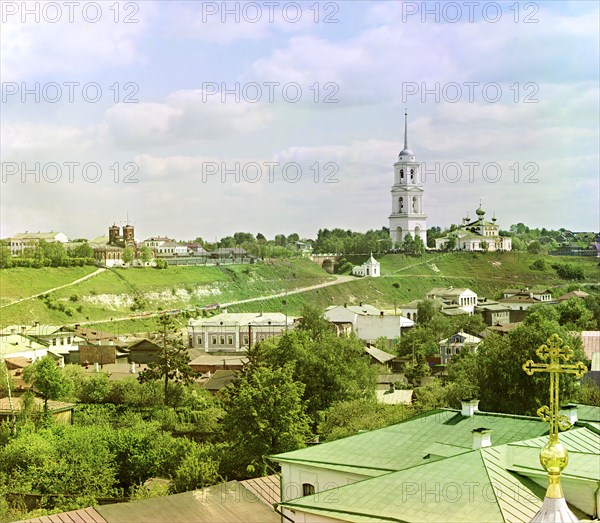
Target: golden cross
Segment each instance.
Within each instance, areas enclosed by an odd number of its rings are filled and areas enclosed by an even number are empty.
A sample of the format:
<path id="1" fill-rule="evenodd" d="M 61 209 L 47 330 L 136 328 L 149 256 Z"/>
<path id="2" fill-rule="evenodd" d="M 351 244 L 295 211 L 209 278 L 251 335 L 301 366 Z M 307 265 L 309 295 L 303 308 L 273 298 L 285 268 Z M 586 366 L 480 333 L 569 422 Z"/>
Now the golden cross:
<path id="1" fill-rule="evenodd" d="M 558 441 L 558 429 L 567 430 L 571 425 L 566 416 L 559 416 L 559 380 L 560 374 L 573 374 L 580 379 L 587 371 L 587 367 L 580 361 L 575 364 L 566 364 L 573 356 L 573 350 L 568 346 L 563 344 L 563 340 L 555 333 L 550 336 L 545 344 L 536 349 L 536 353 L 542 361 L 550 361 L 546 363 L 535 363 L 530 359 L 521 367 L 530 376 L 537 372 L 548 372 L 550 376 L 550 406 L 544 406 L 538 409 L 537 413 L 543 421 L 550 422 L 550 442 Z"/>
<path id="2" fill-rule="evenodd" d="M 548 474 L 548 486 L 545 498 L 552 499 L 565 498 L 560 483 L 561 472 L 568 464 L 568 450 L 558 441 L 558 429 L 567 430 L 571 425 L 566 416 L 558 416 L 559 400 L 559 380 L 560 374 L 571 374 L 581 378 L 587 371 L 586 367 L 581 361 L 574 364 L 566 363 L 573 357 L 573 352 L 568 346 L 564 346 L 563 342 L 557 334 L 552 334 L 545 344 L 536 349 L 536 353 L 542 361 L 548 361 L 548 363 L 535 363 L 530 359 L 521 367 L 530 376 L 537 372 L 548 372 L 550 376 L 550 407 L 544 406 L 537 410 L 538 415 L 545 421 L 550 421 L 549 442 L 540 450 L 540 463 Z"/>

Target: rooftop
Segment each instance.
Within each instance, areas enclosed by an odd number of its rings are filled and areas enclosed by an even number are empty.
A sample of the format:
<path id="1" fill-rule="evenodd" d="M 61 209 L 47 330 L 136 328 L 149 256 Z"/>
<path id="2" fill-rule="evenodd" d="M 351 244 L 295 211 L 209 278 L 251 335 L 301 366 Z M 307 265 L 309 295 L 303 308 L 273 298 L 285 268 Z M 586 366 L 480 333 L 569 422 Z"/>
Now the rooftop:
<path id="1" fill-rule="evenodd" d="M 265 326 L 270 324 L 281 325 L 286 325 L 286 319 L 289 326 L 293 323 L 293 318 L 282 313 L 229 313 L 225 312 L 209 318 L 190 319 L 188 325 L 191 326 L 209 326 L 232 325 L 240 325 L 242 326 L 250 324 L 258 326 Z"/>
<path id="2" fill-rule="evenodd" d="M 477 412 L 471 417 L 462 416 L 460 411 L 445 409 L 431 411 L 425 414 L 382 429 L 368 432 L 307 448 L 273 456 L 273 461 L 307 463 L 318 463 L 320 467 L 327 465 L 334 469 L 351 471 L 360 474 L 374 476 L 411 467 L 431 461 L 428 457 L 428 448 L 435 444 L 447 445 L 461 452 L 471 451 L 472 445 L 472 430 L 478 428 L 492 428 L 492 444 L 498 445 L 544 435 L 548 433 L 548 426 L 538 418 Z"/>

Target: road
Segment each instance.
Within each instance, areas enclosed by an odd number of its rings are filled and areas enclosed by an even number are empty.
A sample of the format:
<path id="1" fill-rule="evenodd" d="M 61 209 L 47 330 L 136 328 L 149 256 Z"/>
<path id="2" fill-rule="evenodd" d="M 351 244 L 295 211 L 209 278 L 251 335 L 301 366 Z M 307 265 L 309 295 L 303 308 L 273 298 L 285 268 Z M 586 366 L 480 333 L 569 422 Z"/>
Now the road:
<path id="1" fill-rule="evenodd" d="M 40 296 L 53 292 L 67 287 L 78 284 L 86 280 L 96 276 L 105 271 L 105 268 L 100 268 L 95 271 L 83 277 L 66 284 L 53 288 L 45 290 L 39 293 L 23 298 L 14 301 L 7 304 L 0 305 L 0 308 L 4 308 L 10 306 L 39 297 Z"/>
<path id="2" fill-rule="evenodd" d="M 296 289 L 285 291 L 278 293 L 219 304 L 223 308 L 230 306 L 247 303 L 272 299 L 284 297 L 330 286 L 342 284 L 356 279 L 356 277 L 344 275 L 335 275 L 335 280 Z M 131 319 L 144 319 L 158 316 L 165 313 L 165 311 L 151 313 L 130 315 L 125 317 L 114 318 L 102 320 L 86 321 L 79 321 L 71 325 L 79 325 L 94 324 L 109 323 L 115 321 L 123 321 Z"/>

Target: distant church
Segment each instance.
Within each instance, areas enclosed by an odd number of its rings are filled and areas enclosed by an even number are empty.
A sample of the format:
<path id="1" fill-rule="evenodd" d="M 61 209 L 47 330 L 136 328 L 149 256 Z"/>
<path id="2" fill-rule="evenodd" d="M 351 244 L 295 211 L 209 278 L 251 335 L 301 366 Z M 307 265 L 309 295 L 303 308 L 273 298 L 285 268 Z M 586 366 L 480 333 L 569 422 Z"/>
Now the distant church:
<path id="1" fill-rule="evenodd" d="M 134 237 L 134 226 L 127 220 L 126 224 L 122 228 L 122 234 L 120 229 L 115 223 L 108 228 L 108 236 L 100 236 L 90 241 L 90 245 L 93 249 L 94 253 L 94 257 L 100 265 L 107 267 L 124 266 L 123 255 L 126 248 L 130 248 L 134 251 L 134 256 L 137 256 L 137 244 Z"/>
<path id="2" fill-rule="evenodd" d="M 359 266 L 355 266 L 352 271 L 353 276 L 366 277 L 379 277 L 381 274 L 380 268 L 380 264 L 371 254 L 370 258 L 366 262 Z"/>
<path id="3" fill-rule="evenodd" d="M 392 199 L 392 212 L 389 217 L 389 226 L 392 242 L 397 243 L 402 242 L 406 235 L 410 234 L 413 238 L 420 237 L 424 244 L 427 245 L 427 227 L 426 222 L 427 216 L 423 210 L 423 196 L 424 190 L 419 181 L 419 165 L 415 160 L 415 156 L 408 146 L 407 115 L 405 111 L 404 148 L 400 153 L 398 160 L 394 165 L 394 184 L 391 189 Z"/>
<path id="4" fill-rule="evenodd" d="M 468 216 L 463 219 L 461 225 L 446 236 L 435 240 L 435 246 L 436 250 L 448 249 L 452 240 L 453 246 L 450 250 L 484 251 L 510 251 L 512 248 L 512 241 L 510 237 L 500 236 L 499 229 L 495 215 L 490 221 L 485 220 L 485 212 L 480 203 L 479 207 L 476 211 L 477 219 L 471 220 Z"/>

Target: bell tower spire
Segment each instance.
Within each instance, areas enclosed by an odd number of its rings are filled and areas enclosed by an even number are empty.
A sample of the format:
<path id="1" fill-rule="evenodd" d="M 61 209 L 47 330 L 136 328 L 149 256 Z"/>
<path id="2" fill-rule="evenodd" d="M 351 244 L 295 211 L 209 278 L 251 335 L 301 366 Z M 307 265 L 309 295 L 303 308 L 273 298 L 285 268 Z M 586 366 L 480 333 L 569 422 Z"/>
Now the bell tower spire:
<path id="1" fill-rule="evenodd" d="M 407 110 L 405 108 L 404 117 L 404 148 L 400 153 L 397 161 L 394 165 L 394 183 L 392 187 L 392 212 L 389 217 L 390 229 L 390 235 L 393 242 L 397 244 L 401 243 L 408 234 L 413 238 L 419 237 L 426 244 L 426 215 L 423 209 L 423 189 L 419 179 L 419 172 L 420 166 L 417 162 L 413 151 L 409 149 L 408 136 Z"/>
<path id="2" fill-rule="evenodd" d="M 407 120 L 407 111 L 405 107 L 405 111 L 404 116 L 405 116 L 404 120 L 404 150 L 407 150 L 408 148 L 408 139 Z"/>

